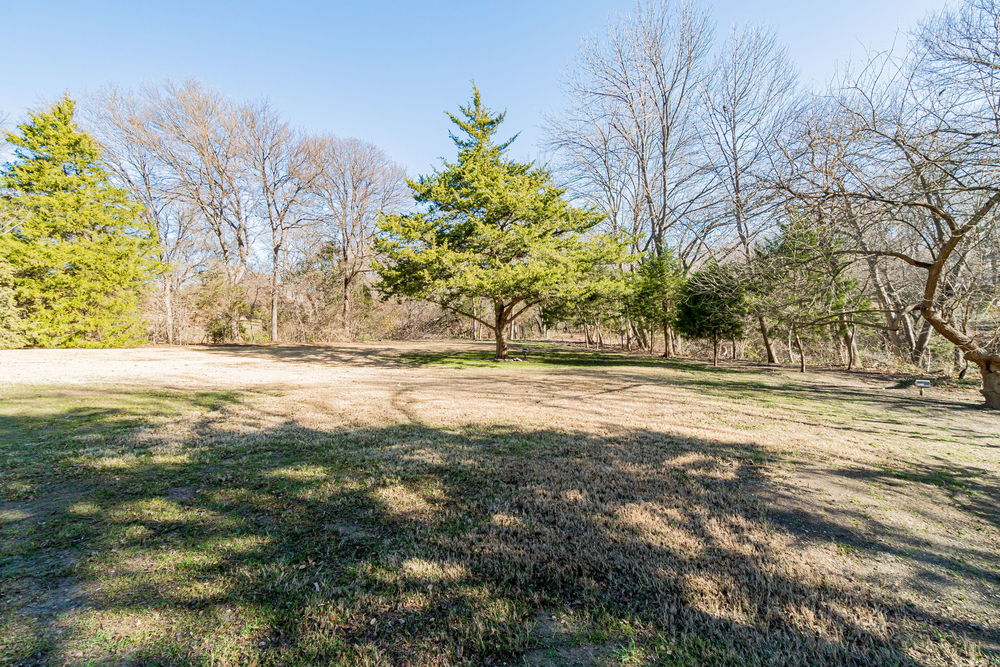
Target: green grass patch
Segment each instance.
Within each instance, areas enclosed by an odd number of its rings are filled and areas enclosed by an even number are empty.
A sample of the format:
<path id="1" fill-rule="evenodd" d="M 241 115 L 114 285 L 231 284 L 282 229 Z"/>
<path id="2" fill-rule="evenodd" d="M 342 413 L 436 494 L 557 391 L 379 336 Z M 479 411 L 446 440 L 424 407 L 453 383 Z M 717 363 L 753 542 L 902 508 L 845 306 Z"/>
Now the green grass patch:
<path id="1" fill-rule="evenodd" d="M 486 413 L 459 424 L 301 422 L 275 408 L 277 396 L 229 391 L 144 391 L 41 387 L 4 391 L 0 405 L 0 664 L 174 664 L 259 665 L 517 664 L 535 650 L 555 661 L 593 653 L 625 665 L 762 664 L 774 655 L 823 664 L 911 664 L 898 637 L 866 629 L 891 626 L 907 609 L 870 621 L 890 604 L 881 597 L 813 580 L 775 549 L 788 542 L 769 517 L 768 475 L 783 459 L 753 443 L 679 435 L 666 425 L 606 432 L 493 424 Z M 778 376 L 657 359 L 539 346 L 526 360 L 497 367 L 591 368 L 641 385 L 655 381 L 742 407 L 764 395 L 786 408 L 819 411 L 824 395 Z M 413 365 L 470 367 L 495 365 L 488 351 L 404 356 Z M 971 481 L 939 470 L 880 473 L 955 491 Z M 572 620 L 564 635 L 543 630 L 540 611 Z M 629 366 L 664 369 L 640 377 Z M 839 553 L 854 556 L 854 547 L 837 543 Z"/>
<path id="2" fill-rule="evenodd" d="M 731 374 L 739 371 L 722 367 L 715 367 L 698 363 L 628 353 L 579 349 L 545 343 L 520 344 L 515 342 L 510 345 L 510 361 L 496 362 L 492 350 L 428 352 L 405 352 L 400 354 L 400 358 L 408 363 L 419 366 L 478 367 L 498 367 L 542 368 L 549 366 L 562 366 L 582 368 L 614 367 L 660 368 L 678 371 L 690 371 L 713 374 Z"/>

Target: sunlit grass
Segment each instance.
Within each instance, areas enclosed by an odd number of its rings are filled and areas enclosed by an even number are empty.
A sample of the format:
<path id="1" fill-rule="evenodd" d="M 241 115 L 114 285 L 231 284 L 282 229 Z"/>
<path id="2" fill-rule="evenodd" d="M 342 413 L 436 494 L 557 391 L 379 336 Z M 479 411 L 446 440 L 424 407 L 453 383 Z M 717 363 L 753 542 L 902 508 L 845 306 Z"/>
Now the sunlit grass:
<path id="1" fill-rule="evenodd" d="M 795 427 L 746 410 L 764 398 L 777 409 L 812 420 L 831 419 L 819 432 L 873 417 L 880 408 L 831 387 L 832 403 L 779 376 L 754 371 L 716 370 L 682 362 L 544 348 L 525 363 L 508 363 L 518 388 L 554 369 L 569 369 L 601 383 L 610 368 L 633 387 L 660 382 L 689 402 L 668 416 L 678 428 L 706 395 L 732 409 L 706 418 L 706 428 L 725 428 L 740 435 L 732 441 L 678 434 L 662 416 L 645 425 L 599 429 L 538 404 L 545 392 L 519 400 L 498 424 L 495 413 L 472 402 L 460 423 L 426 411 L 422 422 L 300 422 L 296 399 L 282 404 L 280 393 L 47 387 L 6 389 L 0 403 L 0 598 L 0 663 L 251 664 L 588 664 L 739 664 L 783 656 L 788 663 L 946 664 L 986 662 L 984 633 L 952 629 L 836 569 L 867 564 L 882 549 L 904 555 L 920 544 L 904 534 L 861 541 L 850 536 L 824 537 L 817 547 L 836 561 L 827 572 L 797 551 L 799 541 L 828 529 L 826 516 L 796 514 L 805 531 L 798 535 L 772 517 L 782 488 L 775 480 L 802 465 L 849 467 L 804 445 L 784 443 Z M 885 505 L 904 503 L 908 493 L 942 492 L 972 504 L 996 489 L 987 475 L 926 461 L 922 468 L 890 461 L 866 472 L 895 485 Z M 445 371 L 493 367 L 487 353 L 460 352 L 409 360 Z M 971 552 L 946 562 L 959 576 L 993 585 L 981 559 Z M 552 426 L 517 425 L 520 413 L 548 409 Z M 599 394 L 592 401 L 611 416 L 629 402 Z M 860 506 L 851 526 L 875 526 L 882 520 Z M 864 442 L 895 442 L 897 435 L 872 430 Z M 964 453 L 977 439 L 955 435 L 955 448 Z M 642 399 L 645 411 L 662 408 L 662 399 Z M 772 446 L 742 439 L 743 435 L 773 439 Z"/>

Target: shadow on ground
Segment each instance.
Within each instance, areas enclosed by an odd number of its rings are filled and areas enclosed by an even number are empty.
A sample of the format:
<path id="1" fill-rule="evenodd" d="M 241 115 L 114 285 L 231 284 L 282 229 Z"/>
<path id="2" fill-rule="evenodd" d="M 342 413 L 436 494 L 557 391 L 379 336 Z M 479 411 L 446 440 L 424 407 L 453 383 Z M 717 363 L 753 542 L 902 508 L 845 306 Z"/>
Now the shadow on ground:
<path id="1" fill-rule="evenodd" d="M 570 431 L 481 428 L 440 429 L 414 424 L 344 430 L 315 430 L 290 421 L 251 426 L 232 395 L 163 396 L 162 414 L 188 410 L 201 415 L 182 429 L 154 428 L 141 396 L 121 393 L 112 409 L 52 409 L 0 418 L 0 446 L 9 494 L 2 508 L 0 590 L 5 601 L 0 656 L 9 663 L 112 662 L 118 664 L 572 664 L 575 660 L 670 664 L 916 665 L 982 658 L 982 650 L 996 650 L 998 629 L 928 614 L 797 559 L 791 545 L 801 538 L 800 527 L 825 521 L 802 509 L 785 516 L 763 468 L 768 457 L 755 447 L 684 438 L 645 429 L 610 439 Z M 862 545 L 871 550 L 922 549 L 912 536 L 894 533 Z M 544 629 L 548 618 L 558 618 L 564 633 Z"/>
<path id="2" fill-rule="evenodd" d="M 682 370 L 695 370 L 722 374 L 740 372 L 723 366 L 716 367 L 697 362 L 610 351 L 589 350 L 562 345 L 511 341 L 510 356 L 517 359 L 511 365 L 495 363 L 492 344 L 468 341 L 454 342 L 429 341 L 425 350 L 401 350 L 393 346 L 373 344 L 307 345 L 230 345 L 206 346 L 198 348 L 212 354 L 301 363 L 359 366 L 378 366 L 391 368 L 423 366 L 480 367 L 502 368 L 532 366 L 619 367 L 664 368 Z"/>

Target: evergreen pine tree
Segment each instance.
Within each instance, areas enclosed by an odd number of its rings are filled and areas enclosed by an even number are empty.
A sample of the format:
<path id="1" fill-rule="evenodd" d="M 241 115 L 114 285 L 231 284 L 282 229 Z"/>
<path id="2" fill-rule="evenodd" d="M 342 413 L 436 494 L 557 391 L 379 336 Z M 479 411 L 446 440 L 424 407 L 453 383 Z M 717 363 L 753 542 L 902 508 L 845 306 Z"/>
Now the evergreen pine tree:
<path id="1" fill-rule="evenodd" d="M 664 338 L 664 357 L 669 357 L 674 353 L 672 328 L 676 319 L 677 302 L 684 283 L 683 272 L 677 260 L 668 249 L 657 253 L 650 251 L 644 255 L 631 276 L 631 290 L 628 301 L 629 312 L 632 318 L 646 327 L 662 330 Z"/>
<path id="2" fill-rule="evenodd" d="M 731 264 L 723 265 L 712 262 L 691 276 L 681 290 L 678 300 L 676 325 L 679 332 L 688 338 L 709 340 L 713 347 L 713 364 L 717 366 L 719 342 L 725 339 L 735 339 L 743 336 L 748 313 L 748 291 L 740 267 Z"/>
<path id="3" fill-rule="evenodd" d="M 5 139 L 13 146 L 15 159 L 0 172 L 3 205 L 15 225 L 0 237 L 0 259 L 11 267 L 14 298 L 24 320 L 24 340 L 29 345 L 49 347 L 114 347 L 140 343 L 145 329 L 137 312 L 142 292 L 158 265 L 155 259 L 156 237 L 124 190 L 114 187 L 100 163 L 100 149 L 92 137 L 79 129 L 74 121 L 75 103 L 66 96 L 47 111 L 34 113 Z"/>
<path id="4" fill-rule="evenodd" d="M 13 348 L 22 346 L 24 342 L 23 337 L 23 323 L 14 298 L 13 275 L 12 268 L 6 262 L 0 261 L 0 349 Z"/>
<path id="5" fill-rule="evenodd" d="M 376 247 L 384 259 L 377 267 L 381 276 L 380 289 L 386 295 L 422 298 L 480 322 L 495 333 L 497 360 L 507 358 L 506 332 L 509 324 L 534 305 L 571 297 L 584 298 L 593 291 L 592 278 L 604 275 L 598 268 L 621 261 L 625 246 L 614 238 L 587 235 L 603 218 L 597 211 L 572 207 L 563 196 L 565 191 L 552 184 L 549 172 L 532 164 L 513 161 L 505 155 L 511 140 L 498 142 L 495 137 L 504 116 L 487 110 L 474 87 L 472 103 L 449 116 L 461 133 L 451 135 L 458 149 L 457 160 L 433 174 L 408 183 L 417 202 L 426 206 L 423 212 L 383 217 Z M 469 305 L 475 297 L 492 302 L 492 317 L 478 318 Z"/>

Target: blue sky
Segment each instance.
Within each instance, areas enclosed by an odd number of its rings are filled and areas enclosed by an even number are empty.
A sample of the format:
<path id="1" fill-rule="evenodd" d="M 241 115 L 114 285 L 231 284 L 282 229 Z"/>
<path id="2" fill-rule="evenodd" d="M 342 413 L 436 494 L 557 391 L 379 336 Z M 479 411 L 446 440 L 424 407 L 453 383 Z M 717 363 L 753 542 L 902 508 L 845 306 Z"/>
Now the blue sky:
<path id="1" fill-rule="evenodd" d="M 508 110 L 508 130 L 522 132 L 514 153 L 522 157 L 536 156 L 544 115 L 560 109 L 563 98 L 560 83 L 585 36 L 600 32 L 611 14 L 634 8 L 634 0 L 361 0 L 321 2 L 233 1 L 77 1 L 0 2 L 0 33 L 9 62 L 0 81 L 0 112 L 10 124 L 23 116 L 25 109 L 47 104 L 64 91 L 79 97 L 110 83 L 124 86 L 192 77 L 237 98 L 267 97 L 292 123 L 311 131 L 363 138 L 381 146 L 413 174 L 423 172 L 452 151 L 444 111 L 467 99 L 470 80 L 476 79 L 489 105 Z M 722 30 L 747 21 L 774 27 L 806 82 L 820 84 L 829 78 L 838 61 L 861 56 L 867 48 L 886 49 L 924 15 L 942 6 L 943 0 L 841 0 L 832 3 L 809 0 L 705 0 Z"/>

